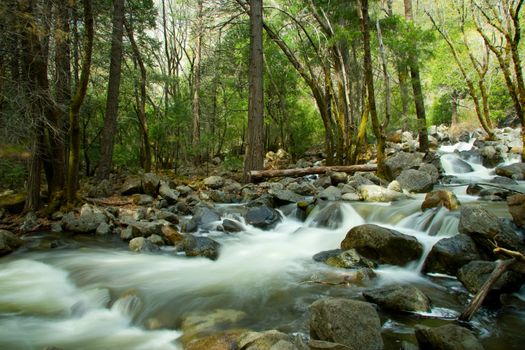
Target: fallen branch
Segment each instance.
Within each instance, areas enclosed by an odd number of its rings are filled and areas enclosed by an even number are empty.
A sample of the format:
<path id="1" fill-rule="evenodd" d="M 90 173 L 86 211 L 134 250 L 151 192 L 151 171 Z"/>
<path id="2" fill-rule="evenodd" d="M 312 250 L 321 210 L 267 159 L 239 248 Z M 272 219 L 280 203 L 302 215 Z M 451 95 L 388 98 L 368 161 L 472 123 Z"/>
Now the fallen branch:
<path id="1" fill-rule="evenodd" d="M 522 253 L 515 251 L 514 251 L 499 247 L 496 248 L 492 251 L 497 254 L 504 254 L 511 257 L 516 259 L 517 261 L 524 262 L 525 264 L 525 257 Z"/>
<path id="2" fill-rule="evenodd" d="M 329 172 L 339 172 L 352 173 L 362 171 L 377 171 L 377 164 L 364 164 L 362 165 L 334 166 L 326 166 L 303 168 L 284 169 L 280 170 L 275 169 L 271 170 L 258 170 L 250 171 L 250 176 L 252 180 L 267 178 L 278 177 L 284 177 L 288 176 L 295 177 L 310 175 L 315 174 L 323 174 Z"/>
<path id="3" fill-rule="evenodd" d="M 475 312 L 477 311 L 492 288 L 494 284 L 498 281 L 499 277 L 513 265 L 517 260 L 514 258 L 505 260 L 501 260 L 494 270 L 473 299 L 468 306 L 459 317 L 458 320 L 466 322 L 470 321 Z M 498 249 L 503 249 L 501 248 L 495 248 Z"/>

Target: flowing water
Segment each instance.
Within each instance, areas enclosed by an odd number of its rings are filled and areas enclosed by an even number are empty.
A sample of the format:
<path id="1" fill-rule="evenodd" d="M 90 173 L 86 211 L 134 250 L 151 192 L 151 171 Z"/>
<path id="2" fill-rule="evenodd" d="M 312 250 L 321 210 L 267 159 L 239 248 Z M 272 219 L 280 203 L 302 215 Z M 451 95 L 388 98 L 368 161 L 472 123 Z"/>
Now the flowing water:
<path id="1" fill-rule="evenodd" d="M 246 316 L 227 327 L 260 330 L 277 329 L 287 333 L 308 335 L 308 306 L 325 295 L 359 298 L 363 289 L 400 282 L 415 284 L 429 295 L 434 305 L 429 314 L 400 314 L 381 313 L 386 348 L 397 349 L 401 340 L 415 341 L 412 328 L 417 324 L 437 325 L 449 322 L 461 312 L 470 297 L 454 277 L 439 275 L 426 276 L 420 272 L 424 258 L 405 267 L 379 266 L 376 279 L 359 284 L 329 286 L 314 281 L 341 280 L 349 271 L 332 268 L 312 260 L 312 255 L 324 250 L 336 249 L 350 228 L 365 223 L 375 223 L 416 237 L 425 247 L 425 255 L 439 239 L 457 234 L 458 213 L 442 209 L 419 211 L 424 196 L 418 195 L 414 199 L 385 204 L 359 203 L 338 203 L 341 219 L 332 221 L 329 228 L 316 227 L 317 210 L 303 223 L 289 216 L 272 231 L 262 231 L 247 225 L 245 232 L 229 235 L 214 231 L 205 233 L 222 243 L 221 255 L 217 261 L 200 258 L 187 258 L 167 249 L 160 254 L 138 254 L 128 251 L 127 245 L 118 239 L 102 239 L 94 237 L 44 234 L 27 237 L 26 247 L 0 260 L 0 349 L 39 349 L 50 346 L 72 349 L 180 349 L 181 322 L 188 313 L 211 312 L 217 309 L 233 309 L 245 312 Z M 525 312 L 521 309 L 505 307 L 492 310 L 483 309 L 474 317 L 473 327 L 487 349 L 519 349 L 525 339 Z M 454 164 L 461 161 L 453 150 L 473 144 L 467 144 L 443 150 L 443 168 L 464 183 L 466 178 L 487 181 L 493 176 L 491 170 L 467 161 L 473 170 L 467 174 L 460 171 L 463 167 Z M 464 194 L 466 186 L 453 187 L 462 202 L 475 202 L 478 198 Z M 509 216 L 505 203 L 488 204 L 499 216 Z M 513 296 L 515 304 L 525 306 L 525 290 Z M 53 249 L 40 249 L 49 245 L 57 246 Z M 221 208 L 233 212 L 236 208 Z"/>

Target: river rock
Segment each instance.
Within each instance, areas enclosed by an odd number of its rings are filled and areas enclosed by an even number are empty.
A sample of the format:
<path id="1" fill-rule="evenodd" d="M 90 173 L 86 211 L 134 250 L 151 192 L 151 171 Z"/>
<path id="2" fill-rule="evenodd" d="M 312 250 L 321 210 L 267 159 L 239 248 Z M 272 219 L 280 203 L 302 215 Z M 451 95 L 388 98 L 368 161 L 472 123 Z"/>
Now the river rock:
<path id="1" fill-rule="evenodd" d="M 208 176 L 210 177 L 205 178 L 203 182 L 206 187 L 213 189 L 218 189 L 223 187 L 225 183 L 225 179 L 223 177 L 219 176 Z"/>
<path id="2" fill-rule="evenodd" d="M 173 224 L 178 224 L 179 222 L 178 216 L 175 214 L 171 212 L 164 209 L 162 210 L 160 210 L 157 214 L 157 219 L 166 221 Z"/>
<path id="3" fill-rule="evenodd" d="M 160 185 L 160 179 L 156 174 L 152 173 L 145 173 L 142 177 L 142 185 L 143 193 L 150 195 L 154 197 L 158 194 L 158 190 Z"/>
<path id="4" fill-rule="evenodd" d="M 154 199 L 151 195 L 141 194 L 135 194 L 133 195 L 132 196 L 132 202 L 137 205 L 144 206 L 148 206 L 152 204 L 154 200 Z"/>
<path id="5" fill-rule="evenodd" d="M 427 194 L 421 206 L 421 210 L 425 210 L 430 208 L 434 208 L 442 206 L 450 210 L 456 210 L 460 207 L 460 203 L 455 194 L 451 191 L 439 189 L 428 193 Z"/>
<path id="6" fill-rule="evenodd" d="M 338 255 L 328 257 L 324 262 L 328 265 L 339 268 L 353 269 L 358 268 L 374 268 L 378 265 L 366 258 L 361 256 L 355 249 L 350 249 L 336 254 Z"/>
<path id="7" fill-rule="evenodd" d="M 429 312 L 431 308 L 431 303 L 429 298 L 419 289 L 410 285 L 394 285 L 386 287 L 370 290 L 363 292 L 363 296 L 366 300 L 376 304 L 383 308 L 394 311 L 405 312 Z"/>
<path id="8" fill-rule="evenodd" d="M 501 151 L 496 148 L 496 147 L 492 145 L 488 145 L 483 147 L 480 149 L 480 153 L 482 160 L 482 165 L 488 168 L 493 168 L 495 167 L 504 161 L 504 159 Z"/>
<path id="9" fill-rule="evenodd" d="M 293 343 L 293 338 L 285 333 L 280 332 L 276 330 L 269 330 L 271 331 L 259 332 L 248 332 L 243 334 L 239 339 L 238 346 L 239 344 L 239 349 L 248 350 L 299 350 Z"/>
<path id="10" fill-rule="evenodd" d="M 262 205 L 249 209 L 244 215 L 246 223 L 261 229 L 265 230 L 269 230 L 276 226 L 281 219 L 280 215 L 275 209 L 271 208 L 266 205 Z"/>
<path id="11" fill-rule="evenodd" d="M 95 209 L 86 203 L 81 209 L 79 217 L 75 215 L 75 213 L 71 212 L 65 215 L 62 219 L 61 223 L 64 230 L 77 233 L 88 233 L 95 232 L 98 227 L 102 222 L 107 223 L 108 220 L 105 214 L 98 208 Z"/>
<path id="12" fill-rule="evenodd" d="M 347 173 L 343 172 L 330 172 L 328 175 L 330 176 L 331 182 L 333 186 L 337 186 L 340 183 L 346 183 L 348 179 L 348 177 Z"/>
<path id="13" fill-rule="evenodd" d="M 26 233 L 34 230 L 38 225 L 38 218 L 34 212 L 30 212 L 25 215 L 22 225 L 20 227 L 20 231 L 24 233 Z"/>
<path id="14" fill-rule="evenodd" d="M 183 232 L 196 232 L 200 228 L 209 229 L 213 227 L 213 225 L 221 219 L 220 214 L 215 209 L 206 207 L 205 206 L 201 206 L 196 209 L 192 218 L 186 225 L 183 225 Z"/>
<path id="15" fill-rule="evenodd" d="M 345 238 L 341 243 L 341 250 L 348 250 L 354 248 L 359 254 L 380 264 L 404 265 L 411 261 L 416 260 L 423 254 L 423 246 L 414 237 L 389 229 L 377 225 L 369 224 L 365 224 L 353 227 L 347 234 Z"/>
<path id="16" fill-rule="evenodd" d="M 512 196 L 507 197 L 507 203 L 509 211 L 512 217 L 515 224 L 520 227 L 525 227 L 525 194 L 517 194 Z"/>
<path id="17" fill-rule="evenodd" d="M 336 201 L 341 199 L 342 195 L 342 193 L 340 189 L 334 186 L 329 186 L 318 194 L 317 197 L 319 199 L 329 201 Z"/>
<path id="18" fill-rule="evenodd" d="M 212 260 L 217 260 L 219 254 L 220 244 L 214 240 L 208 237 L 196 236 L 189 234 L 184 236 L 182 243 L 182 249 L 186 254 L 186 256 L 193 257 L 200 257 L 200 256 L 208 258 Z"/>
<path id="19" fill-rule="evenodd" d="M 362 175 L 358 174 L 356 174 L 349 178 L 348 184 L 353 187 L 357 189 L 358 188 L 361 186 L 370 185 L 376 185 L 376 184 L 367 178 Z"/>
<path id="20" fill-rule="evenodd" d="M 497 167 L 496 170 L 496 174 L 502 176 L 511 178 L 517 180 L 521 180 L 525 179 L 525 163 L 515 163 L 510 165 Z"/>
<path id="21" fill-rule="evenodd" d="M 131 221 L 127 226 L 131 229 L 132 237 L 148 237 L 154 234 L 161 235 L 162 233 L 162 228 L 165 223 L 159 222 L 137 221 Z"/>
<path id="22" fill-rule="evenodd" d="M 354 348 L 352 347 L 337 343 L 330 342 L 311 339 L 308 342 L 308 346 L 309 350 L 354 350 Z"/>
<path id="23" fill-rule="evenodd" d="M 183 235 L 178 232 L 176 228 L 172 225 L 163 225 L 161 229 L 162 235 L 169 242 L 173 245 L 176 245 L 183 241 Z"/>
<path id="24" fill-rule="evenodd" d="M 0 256 L 3 256 L 9 254 L 13 252 L 20 247 L 23 243 L 23 241 L 11 232 L 6 230 L 0 229 Z"/>
<path id="25" fill-rule="evenodd" d="M 489 256 L 493 255 L 492 251 L 495 243 L 500 247 L 525 253 L 525 246 L 521 240 L 513 230 L 508 227 L 501 224 L 497 216 L 478 206 L 463 206 L 461 210 L 459 224 L 458 228 L 460 233 L 464 233 L 470 236 L 475 241 L 479 248 L 485 251 Z"/>
<path id="26" fill-rule="evenodd" d="M 435 165 L 427 163 L 422 163 L 424 164 L 421 164 L 418 170 L 426 173 L 431 176 L 432 181 L 434 184 L 438 182 L 440 177 L 440 174 L 438 169 Z"/>
<path id="27" fill-rule="evenodd" d="M 130 176 L 125 179 L 124 183 L 121 188 L 120 193 L 123 195 L 130 195 L 140 193 L 142 192 L 142 182 L 140 177 L 138 176 Z"/>
<path id="28" fill-rule="evenodd" d="M 184 345 L 184 350 L 226 350 L 239 349 L 238 345 L 238 341 L 240 337 L 244 332 L 243 330 L 231 330 L 229 331 L 219 332 L 209 335 L 195 339 Z"/>
<path id="29" fill-rule="evenodd" d="M 292 191 L 287 189 L 277 190 L 271 189 L 268 193 L 274 197 L 278 205 L 283 205 L 291 203 L 296 203 L 302 200 L 305 198 Z"/>
<path id="30" fill-rule="evenodd" d="M 464 285 L 467 290 L 473 294 L 477 293 L 481 288 L 492 272 L 496 267 L 498 263 L 493 261 L 472 261 L 458 270 L 457 279 Z M 518 290 L 523 282 L 523 276 L 513 271 L 510 270 L 503 273 L 501 276 L 491 289 L 491 293 L 513 292 Z"/>
<path id="31" fill-rule="evenodd" d="M 358 188 L 361 198 L 366 202 L 388 202 L 406 199 L 407 197 L 406 195 L 400 192 L 390 189 L 385 188 L 377 185 L 363 185 Z"/>
<path id="32" fill-rule="evenodd" d="M 324 263 L 329 258 L 338 256 L 339 254 L 343 252 L 341 249 L 332 249 L 334 250 L 322 251 L 312 256 L 312 259 L 315 261 Z"/>
<path id="33" fill-rule="evenodd" d="M 320 340 L 338 343 L 345 345 L 357 350 L 378 350 L 383 349 L 383 341 L 381 335 L 381 323 L 376 310 L 371 304 L 365 302 L 339 298 L 329 298 L 316 301 L 311 306 L 310 311 L 310 335 L 312 339 Z"/>
<path id="34" fill-rule="evenodd" d="M 395 179 L 400 175 L 403 170 L 414 169 L 419 167 L 423 162 L 423 153 L 416 153 L 398 152 L 392 156 L 387 158 L 384 163 L 385 169 L 385 175 L 387 180 L 391 181 Z"/>
<path id="35" fill-rule="evenodd" d="M 408 169 L 402 171 L 400 175 L 395 179 L 398 181 L 402 188 L 410 192 L 419 193 L 425 193 L 431 191 L 435 183 L 432 177 L 426 172 L 418 170 L 412 169 Z"/>
<path id="36" fill-rule="evenodd" d="M 112 231 L 112 227 L 107 223 L 103 222 L 97 227 L 95 234 L 99 236 L 105 236 L 109 235 Z"/>
<path id="37" fill-rule="evenodd" d="M 311 196 L 316 194 L 317 193 L 317 189 L 316 188 L 312 183 L 308 182 L 299 182 L 301 183 L 293 182 L 295 183 L 290 183 L 286 188 L 291 191 L 292 191 L 297 194 L 304 196 Z"/>
<path id="38" fill-rule="evenodd" d="M 340 203 L 330 203 L 317 211 L 316 215 L 312 219 L 310 225 L 314 227 L 318 227 L 335 229 L 340 227 L 343 218 L 343 214 Z"/>
<path id="39" fill-rule="evenodd" d="M 242 311 L 231 309 L 216 309 L 211 311 L 197 311 L 184 316 L 181 326 L 183 333 L 181 340 L 184 344 L 197 337 L 215 333 L 220 330 L 231 326 L 245 318 L 246 314 Z"/>
<path id="40" fill-rule="evenodd" d="M 473 260 L 478 260 L 481 258 L 475 243 L 470 236 L 463 234 L 459 234 L 449 238 L 444 238 L 438 241 L 432 248 L 425 262 L 424 270 L 427 272 L 433 272 L 442 273 L 455 276 L 459 268 Z"/>
<path id="41" fill-rule="evenodd" d="M 224 231 L 230 233 L 234 233 L 243 231 L 244 229 L 243 225 L 239 222 L 231 219 L 224 219 L 222 222 L 222 226 Z"/>
<path id="42" fill-rule="evenodd" d="M 469 330 L 463 327 L 452 324 L 432 328 L 421 326 L 416 326 L 415 333 L 420 349 L 439 350 L 483 350 L 483 347 L 474 334 Z"/>
<path id="43" fill-rule="evenodd" d="M 176 203 L 177 202 L 179 197 L 179 193 L 175 190 L 170 187 L 169 183 L 165 181 L 161 181 L 160 184 L 159 191 L 159 195 L 168 202 L 168 204 L 172 205 Z"/>
<path id="44" fill-rule="evenodd" d="M 159 247 L 150 241 L 146 239 L 143 237 L 137 237 L 130 240 L 129 245 L 130 250 L 134 251 L 135 252 L 154 252 L 159 250 Z"/>

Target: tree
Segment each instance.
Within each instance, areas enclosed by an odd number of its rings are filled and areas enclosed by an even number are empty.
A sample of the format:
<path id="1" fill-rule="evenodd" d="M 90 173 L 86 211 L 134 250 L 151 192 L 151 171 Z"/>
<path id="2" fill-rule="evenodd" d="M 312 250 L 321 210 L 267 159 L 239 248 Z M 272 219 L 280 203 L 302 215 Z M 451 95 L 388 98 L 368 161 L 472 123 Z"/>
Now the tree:
<path id="1" fill-rule="evenodd" d="M 96 173 L 97 179 L 104 179 L 108 178 L 112 167 L 112 163 L 114 144 L 114 137 L 117 127 L 117 123 L 119 96 L 121 73 L 121 66 L 123 47 L 123 37 L 125 5 L 125 0 L 113 0 L 113 24 L 111 46 L 111 58 L 105 115 L 101 146 L 101 156 Z"/>
<path id="2" fill-rule="evenodd" d="M 245 180 L 249 180 L 249 172 L 253 170 L 259 170 L 263 168 L 264 162 L 264 105 L 263 96 L 264 92 L 263 75 L 263 44 L 262 35 L 263 23 L 262 0 L 250 0 L 250 60 L 249 83 L 248 121 L 244 167 Z"/>
<path id="3" fill-rule="evenodd" d="M 193 65 L 192 106 L 192 146 L 194 154 L 194 162 L 199 164 L 201 152 L 200 148 L 201 136 L 200 128 L 201 120 L 200 92 L 201 86 L 201 62 L 202 50 L 203 30 L 204 32 L 203 23 L 203 4 L 202 0 L 197 0 L 197 19 L 195 27 L 195 53 Z"/>

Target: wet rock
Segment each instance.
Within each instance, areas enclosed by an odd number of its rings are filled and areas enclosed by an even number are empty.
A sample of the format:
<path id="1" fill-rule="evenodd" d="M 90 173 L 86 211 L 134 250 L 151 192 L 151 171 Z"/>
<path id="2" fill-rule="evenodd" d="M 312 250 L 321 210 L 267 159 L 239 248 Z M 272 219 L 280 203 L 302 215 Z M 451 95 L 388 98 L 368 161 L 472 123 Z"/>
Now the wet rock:
<path id="1" fill-rule="evenodd" d="M 463 284 L 468 291 L 474 294 L 478 292 L 481 288 L 492 272 L 496 267 L 498 263 L 491 261 L 472 261 L 458 270 L 457 278 Z M 505 271 L 491 289 L 491 294 L 500 294 L 504 292 L 510 292 L 517 291 L 523 282 L 523 276 L 513 271 Z"/>
<path id="2" fill-rule="evenodd" d="M 81 209 L 80 215 L 77 217 L 75 213 L 71 212 L 65 215 L 62 219 L 62 226 L 66 232 L 67 231 L 78 233 L 88 233 L 95 232 L 99 225 L 104 222 L 105 224 L 108 221 L 106 215 L 99 209 L 95 209 L 86 203 Z"/>
<path id="3" fill-rule="evenodd" d="M 208 237 L 196 236 L 188 234 L 184 236 L 182 243 L 182 249 L 186 254 L 186 256 L 193 257 L 205 257 L 212 260 L 217 260 L 219 254 L 220 244 L 214 240 Z"/>
<path id="4" fill-rule="evenodd" d="M 459 224 L 458 228 L 460 233 L 467 234 L 476 242 L 477 246 L 490 256 L 494 255 L 492 252 L 495 243 L 500 247 L 525 253 L 525 247 L 522 241 L 513 230 L 501 224 L 497 216 L 478 206 L 463 206 L 461 210 Z"/>
<path id="5" fill-rule="evenodd" d="M 20 228 L 21 231 L 25 233 L 25 232 L 29 232 L 34 230 L 38 225 L 38 219 L 35 213 L 34 212 L 30 212 L 25 215 L 24 220 Z"/>
<path id="6" fill-rule="evenodd" d="M 424 164 L 421 164 L 418 170 L 426 173 L 431 176 L 432 181 L 435 185 L 439 180 L 440 174 L 438 169 L 435 165 L 426 163 L 422 163 Z"/>
<path id="7" fill-rule="evenodd" d="M 518 183 L 516 180 L 509 178 L 500 176 L 496 176 L 490 180 L 490 183 L 498 185 L 518 185 Z"/>
<path id="8" fill-rule="evenodd" d="M 100 236 L 104 236 L 108 235 L 112 232 L 112 228 L 111 227 L 108 223 L 102 222 L 97 228 L 95 233 Z"/>
<path id="9" fill-rule="evenodd" d="M 180 185 L 176 187 L 176 191 L 178 191 L 181 195 L 185 197 L 189 195 L 194 192 L 192 188 L 186 185 Z"/>
<path id="10" fill-rule="evenodd" d="M 134 204 L 143 206 L 147 206 L 152 204 L 154 199 L 152 196 L 143 194 L 135 194 L 132 196 L 132 200 Z"/>
<path id="11" fill-rule="evenodd" d="M 285 333 L 280 332 L 276 330 L 269 330 L 271 331 L 259 332 L 249 332 L 245 333 L 240 337 L 238 345 L 240 349 L 247 350 L 298 350 L 296 346 L 293 343 L 293 338 Z"/>
<path id="12" fill-rule="evenodd" d="M 23 241 L 11 232 L 6 230 L 0 229 L 0 256 L 3 256 L 9 254 L 13 252 L 20 247 L 23 243 Z"/>
<path id="13" fill-rule="evenodd" d="M 184 349 L 187 350 L 234 350 L 239 349 L 238 342 L 239 338 L 245 332 L 241 330 L 232 330 L 230 331 L 218 332 L 213 334 L 198 338 L 191 341 L 187 344 L 185 344 Z"/>
<path id="14" fill-rule="evenodd" d="M 308 342 L 308 346 L 310 350 L 354 350 L 354 348 L 352 347 L 341 344 L 330 342 L 311 339 Z"/>
<path id="15" fill-rule="evenodd" d="M 191 340 L 196 338 L 215 333 L 227 327 L 231 327 L 231 326 L 245 318 L 246 314 L 242 311 L 231 309 L 216 309 L 211 311 L 203 311 L 193 312 L 187 315 L 185 315 L 181 325 L 181 329 L 183 333 L 181 340 L 184 345 Z"/>
<path id="16" fill-rule="evenodd" d="M 433 187 L 435 182 L 431 176 L 426 172 L 418 170 L 412 169 L 403 170 L 400 175 L 395 180 L 398 181 L 402 188 L 410 192 L 419 193 L 425 193 L 431 191 Z"/>
<path id="17" fill-rule="evenodd" d="M 363 176 L 359 174 L 356 174 L 349 178 L 348 184 L 353 187 L 357 189 L 358 188 L 361 186 L 376 185 L 375 183 Z"/>
<path id="18" fill-rule="evenodd" d="M 157 219 L 167 221 L 173 224 L 178 224 L 179 222 L 178 216 L 175 214 L 166 210 L 162 210 L 157 213 Z"/>
<path id="19" fill-rule="evenodd" d="M 280 214 L 275 210 L 265 205 L 262 205 L 248 210 L 245 215 L 246 223 L 264 230 L 268 230 L 274 227 L 280 222 L 281 218 Z"/>
<path id="20" fill-rule="evenodd" d="M 525 194 L 517 194 L 512 196 L 507 197 L 507 203 L 509 211 L 512 217 L 515 224 L 520 227 L 525 227 Z"/>
<path id="21" fill-rule="evenodd" d="M 329 186 L 317 195 L 317 198 L 328 201 L 336 201 L 341 199 L 342 195 L 341 190 L 338 188 L 333 186 Z"/>
<path id="22" fill-rule="evenodd" d="M 396 154 L 386 159 L 384 164 L 385 166 L 385 175 L 387 180 L 391 181 L 395 179 L 400 175 L 403 170 L 414 169 L 419 167 L 423 162 L 423 153 L 417 153 L 397 152 Z"/>
<path id="23" fill-rule="evenodd" d="M 421 206 L 421 210 L 425 210 L 430 208 L 434 208 L 442 206 L 450 210 L 456 210 L 460 207 L 460 203 L 456 196 L 453 192 L 447 190 L 443 190 L 439 189 L 441 190 L 436 190 L 431 192 L 426 195 L 424 200 Z"/>
<path id="24" fill-rule="evenodd" d="M 366 300 L 376 304 L 383 308 L 394 311 L 405 312 L 429 312 L 431 308 L 431 303 L 429 298 L 422 291 L 415 287 L 410 285 L 395 285 L 371 290 L 363 292 L 363 295 Z"/>
<path id="25" fill-rule="evenodd" d="M 504 161 L 503 157 L 501 152 L 500 152 L 492 145 L 487 145 L 489 146 L 485 146 L 480 149 L 480 153 L 482 160 L 482 165 L 488 168 L 493 168 L 495 167 Z"/>
<path id="26" fill-rule="evenodd" d="M 176 245 L 182 241 L 184 237 L 178 232 L 176 228 L 171 225 L 164 225 L 161 230 L 162 234 L 162 236 L 166 238 L 166 240 L 172 244 L 172 245 Z"/>
<path id="27" fill-rule="evenodd" d="M 134 221 L 136 222 L 130 222 L 128 226 L 131 230 L 133 237 L 148 237 L 154 234 L 161 235 L 162 233 L 162 228 L 165 223 L 159 222 Z"/>
<path id="28" fill-rule="evenodd" d="M 323 263 L 329 258 L 338 256 L 342 251 L 341 249 L 336 249 L 332 250 L 324 251 L 314 254 L 312 258 L 315 261 L 319 262 L 323 262 Z"/>
<path id="29" fill-rule="evenodd" d="M 379 317 L 374 307 L 369 303 L 347 299 L 339 298 L 320 299 L 312 304 L 310 310 L 310 334 L 312 339 L 339 343 L 350 347 L 354 349 L 365 349 L 376 350 L 383 349 L 383 343 L 381 335 L 381 325 Z"/>
<path id="30" fill-rule="evenodd" d="M 171 205 L 176 203 L 177 202 L 179 197 L 179 193 L 170 187 L 168 182 L 164 181 L 161 181 L 160 184 L 159 191 L 159 195 L 164 199 L 168 202 L 167 203 Z"/>
<path id="31" fill-rule="evenodd" d="M 223 230 L 226 232 L 233 233 L 240 232 L 244 230 L 244 229 L 243 225 L 239 222 L 231 219 L 224 219 L 222 223 Z"/>
<path id="32" fill-rule="evenodd" d="M 376 185 L 365 185 L 359 187 L 358 190 L 361 196 L 365 202 L 388 202 L 406 199 L 407 197 L 406 195 L 400 192 L 389 189 Z"/>
<path id="33" fill-rule="evenodd" d="M 199 228 L 210 229 L 215 223 L 221 219 L 220 215 L 215 209 L 201 206 L 196 209 L 192 218 L 186 225 L 183 225 L 183 232 L 196 232 Z"/>
<path id="34" fill-rule="evenodd" d="M 496 174 L 502 176 L 511 178 L 515 180 L 521 180 L 525 179 L 525 163 L 515 163 L 510 165 L 497 167 L 496 170 Z"/>
<path id="35" fill-rule="evenodd" d="M 223 187 L 225 183 L 225 179 L 223 177 L 219 176 L 210 176 L 206 178 L 205 178 L 203 182 L 206 187 L 213 189 L 218 189 Z"/>
<path id="36" fill-rule="evenodd" d="M 145 173 L 142 177 L 142 185 L 143 193 L 154 197 L 158 194 L 158 190 L 160 186 L 160 179 L 156 174 L 152 173 Z"/>
<path id="37" fill-rule="evenodd" d="M 162 237 L 160 235 L 154 234 L 148 237 L 147 238 L 148 241 L 158 246 L 160 246 L 164 245 L 164 241 Z"/>
<path id="38" fill-rule="evenodd" d="M 374 268 L 378 265 L 366 258 L 361 256 L 355 249 L 351 249 L 339 253 L 338 255 L 328 257 L 324 262 L 328 265 L 339 268 L 353 269 L 358 268 Z"/>
<path id="39" fill-rule="evenodd" d="M 315 186 L 322 189 L 323 188 L 327 188 L 331 186 L 331 180 L 329 176 L 320 176 L 316 181 L 315 179 L 314 186 Z"/>
<path id="40" fill-rule="evenodd" d="M 417 259 L 423 254 L 423 247 L 414 237 L 403 234 L 399 232 L 371 224 L 365 224 L 354 227 L 347 233 L 345 238 L 341 243 L 341 250 L 348 250 L 354 248 L 359 254 L 380 264 L 404 265 L 409 262 Z"/>
<path id="41" fill-rule="evenodd" d="M 120 238 L 125 241 L 128 241 L 132 239 L 133 237 L 133 232 L 132 228 L 128 226 L 128 227 L 124 228 L 126 229 L 121 230 L 120 234 Z"/>
<path id="42" fill-rule="evenodd" d="M 130 240 L 129 245 L 130 250 L 134 251 L 135 252 L 154 252 L 159 250 L 159 247 L 143 237 L 137 237 Z"/>
<path id="43" fill-rule="evenodd" d="M 469 329 L 452 324 L 433 328 L 431 328 L 420 326 L 416 326 L 415 333 L 420 349 L 439 350 L 483 350 L 483 347 L 479 341 Z"/>
<path id="44" fill-rule="evenodd" d="M 297 194 L 304 196 L 311 196 L 316 194 L 317 190 L 315 186 L 309 182 L 303 182 L 299 183 L 290 183 L 287 187 L 287 189 L 296 193 Z"/>
<path id="45" fill-rule="evenodd" d="M 142 182 L 140 177 L 138 176 L 131 176 L 127 177 L 124 183 L 121 188 L 120 193 L 123 195 L 130 195 L 140 193 L 142 192 Z"/>
<path id="46" fill-rule="evenodd" d="M 440 239 L 432 248 L 425 262 L 424 270 L 427 272 L 434 272 L 456 276 L 458 269 L 473 260 L 478 260 L 481 258 L 475 243 L 470 236 L 463 234 L 459 234 L 449 238 Z"/>
<path id="47" fill-rule="evenodd" d="M 344 172 L 332 172 L 328 174 L 330 176 L 331 182 L 333 186 L 337 186 L 340 183 L 346 183 L 348 178 L 348 175 Z"/>
<path id="48" fill-rule="evenodd" d="M 454 158 L 456 159 L 452 159 L 450 163 L 452 172 L 457 174 L 461 174 L 473 172 L 474 170 L 470 164 L 463 160 L 458 158 Z"/>
<path id="49" fill-rule="evenodd" d="M 331 228 L 333 229 L 338 228 L 341 224 L 343 218 L 343 214 L 340 203 L 330 203 L 321 209 L 320 209 L 312 220 L 310 225 L 314 227 Z"/>

